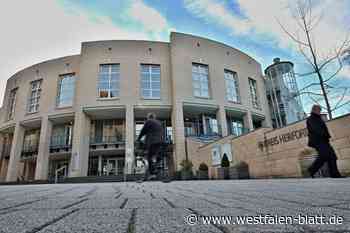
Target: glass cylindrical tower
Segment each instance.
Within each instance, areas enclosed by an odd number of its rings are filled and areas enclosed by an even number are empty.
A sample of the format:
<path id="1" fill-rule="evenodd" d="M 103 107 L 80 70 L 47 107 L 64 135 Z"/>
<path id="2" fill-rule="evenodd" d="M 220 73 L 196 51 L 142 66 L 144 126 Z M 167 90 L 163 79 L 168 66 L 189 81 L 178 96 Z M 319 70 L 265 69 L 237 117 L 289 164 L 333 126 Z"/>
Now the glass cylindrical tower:
<path id="1" fill-rule="evenodd" d="M 275 58 L 273 64 L 269 66 L 265 69 L 266 81 L 266 88 L 268 100 L 270 106 L 272 122 L 274 127 L 278 128 L 297 121 L 303 119 L 305 115 L 302 106 L 300 98 L 296 80 L 293 67 L 293 63 L 288 61 L 282 61 L 281 62 L 279 58 Z"/>

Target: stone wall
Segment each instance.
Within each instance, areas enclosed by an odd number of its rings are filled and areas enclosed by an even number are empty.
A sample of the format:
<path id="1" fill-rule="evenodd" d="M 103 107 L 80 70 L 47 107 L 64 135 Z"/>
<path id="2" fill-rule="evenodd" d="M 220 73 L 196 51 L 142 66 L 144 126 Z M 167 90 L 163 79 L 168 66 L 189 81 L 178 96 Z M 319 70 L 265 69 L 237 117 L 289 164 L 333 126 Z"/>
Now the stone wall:
<path id="1" fill-rule="evenodd" d="M 314 150 L 307 146 L 307 133 L 305 120 L 287 126 L 281 129 L 261 128 L 244 135 L 237 137 L 228 136 L 215 142 L 211 143 L 190 150 L 195 152 L 190 156 L 195 164 L 199 164 L 203 162 L 207 163 L 210 168 L 210 177 L 216 177 L 215 172 L 216 168 L 211 164 L 211 154 L 212 148 L 216 145 L 231 142 L 233 160 L 231 165 L 239 161 L 245 161 L 249 166 L 250 176 L 254 178 L 287 177 L 302 177 L 302 164 L 306 161 L 312 162 L 312 158 L 315 154 Z M 350 114 L 348 114 L 326 122 L 332 137 L 331 142 L 338 156 L 338 165 L 340 172 L 344 175 L 350 175 Z M 198 167 L 194 166 L 195 170 Z M 194 145 L 188 147 L 194 147 Z"/>

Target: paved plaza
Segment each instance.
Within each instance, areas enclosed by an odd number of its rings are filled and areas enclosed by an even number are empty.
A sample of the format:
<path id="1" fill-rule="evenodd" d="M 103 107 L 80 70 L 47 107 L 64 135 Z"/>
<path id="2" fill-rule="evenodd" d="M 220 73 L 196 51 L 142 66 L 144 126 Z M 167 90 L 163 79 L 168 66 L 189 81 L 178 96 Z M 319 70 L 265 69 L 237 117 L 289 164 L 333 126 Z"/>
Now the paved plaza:
<path id="1" fill-rule="evenodd" d="M 350 178 L 344 179 L 289 179 L 255 180 L 199 181 L 190 181 L 166 183 L 156 182 L 136 183 L 132 182 L 124 183 L 61 184 L 9 186 L 0 186 L 0 232 L 12 232 L 16 233 L 25 232 L 106 232 L 139 233 L 156 232 L 163 233 L 172 232 L 176 233 L 189 232 L 293 232 L 350 232 Z M 220 218 L 215 218 L 221 222 L 205 222 L 204 216 L 229 216 L 230 221 L 238 220 L 237 216 L 266 216 L 270 216 L 270 220 L 289 216 L 293 216 L 293 224 L 260 224 L 229 222 L 223 223 Z M 294 222 L 297 217 L 306 221 L 306 217 L 311 218 L 322 215 L 326 217 L 326 221 L 331 217 L 342 219 L 342 224 L 301 224 Z"/>

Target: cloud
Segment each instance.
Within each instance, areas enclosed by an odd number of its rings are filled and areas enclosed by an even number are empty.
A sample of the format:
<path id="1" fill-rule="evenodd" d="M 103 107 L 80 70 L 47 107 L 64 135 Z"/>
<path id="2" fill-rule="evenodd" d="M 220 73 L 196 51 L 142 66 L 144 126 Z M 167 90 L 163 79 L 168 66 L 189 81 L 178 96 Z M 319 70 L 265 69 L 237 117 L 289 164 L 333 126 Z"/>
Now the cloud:
<path id="1" fill-rule="evenodd" d="M 131 5 L 129 12 L 130 16 L 135 20 L 139 21 L 143 26 L 146 31 L 155 32 L 161 32 L 167 30 L 169 27 L 166 19 L 156 10 L 146 5 L 140 0 L 135 0 Z"/>
<path id="2" fill-rule="evenodd" d="M 164 30 L 167 24 L 165 20 L 153 9 L 144 5 L 139 1 L 134 1 L 134 5 L 133 15 L 129 18 L 135 17 L 138 9 L 143 11 L 144 16 L 138 16 L 135 20 L 142 22 L 145 26 L 149 24 L 151 25 L 145 29 L 139 27 L 137 31 L 119 26 L 115 24 L 110 16 L 97 14 L 92 17 L 92 14 L 81 8 L 77 8 L 74 4 L 69 4 L 70 10 L 68 11 L 59 3 L 55 1 L 39 0 L 33 1 L 11 0 L 2 3 L 0 10 L 0 26 L 1 30 L 0 57 L 0 106 L 2 101 L 7 79 L 16 72 L 24 68 L 39 62 L 58 57 L 80 53 L 81 42 L 88 41 L 118 39 L 135 39 L 146 40 L 152 37 L 149 33 L 152 27 L 159 26 L 160 30 Z"/>
<path id="3" fill-rule="evenodd" d="M 295 1 L 283 0 L 278 1 L 272 0 L 257 1 L 255 0 L 236 0 L 243 17 L 236 14 L 223 3 L 216 0 L 184 0 L 185 8 L 194 15 L 209 23 L 215 24 L 227 28 L 234 35 L 248 36 L 259 43 L 266 43 L 268 39 L 272 39 L 271 43 L 276 43 L 282 49 L 296 49 L 295 45 L 281 28 L 278 21 L 291 32 L 297 32 L 298 25 L 292 20 L 292 16 L 289 7 L 295 6 Z M 324 0 L 315 5 L 314 10 L 315 14 L 319 14 L 322 10 L 326 10 L 323 16 L 322 21 L 314 31 L 314 41 L 318 46 L 318 54 L 323 55 L 334 49 L 336 38 L 344 38 L 349 26 L 345 24 L 349 14 L 350 5 L 349 1 L 343 0 L 334 1 L 332 0 Z"/>
<path id="4" fill-rule="evenodd" d="M 184 0 L 185 8 L 198 17 L 203 19 L 208 22 L 214 22 L 221 26 L 226 27 L 230 29 L 232 33 L 237 34 L 245 34 L 249 33 L 252 28 L 250 21 L 242 18 L 233 14 L 228 10 L 224 4 L 213 0 Z"/>
<path id="5" fill-rule="evenodd" d="M 344 66 L 338 74 L 338 76 L 344 77 L 345 78 L 350 79 L 350 65 L 346 65 L 348 66 Z"/>

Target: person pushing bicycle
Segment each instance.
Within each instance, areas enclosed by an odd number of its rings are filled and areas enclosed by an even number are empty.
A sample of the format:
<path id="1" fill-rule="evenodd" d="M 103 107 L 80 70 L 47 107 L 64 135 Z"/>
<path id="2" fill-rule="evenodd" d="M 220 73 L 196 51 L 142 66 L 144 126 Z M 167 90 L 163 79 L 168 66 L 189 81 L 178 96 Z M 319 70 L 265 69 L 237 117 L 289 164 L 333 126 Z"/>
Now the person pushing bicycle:
<path id="1" fill-rule="evenodd" d="M 157 172 L 153 162 L 153 158 L 158 156 L 159 152 L 160 152 L 161 146 L 164 141 L 164 137 L 163 128 L 160 121 L 156 119 L 156 115 L 153 113 L 148 113 L 147 115 L 147 119 L 143 126 L 143 127 L 137 139 L 137 142 L 140 142 L 142 137 L 145 136 L 145 146 L 147 151 L 147 155 L 146 158 L 148 162 L 148 168 L 146 172 L 146 179 L 150 180 L 156 178 Z"/>

